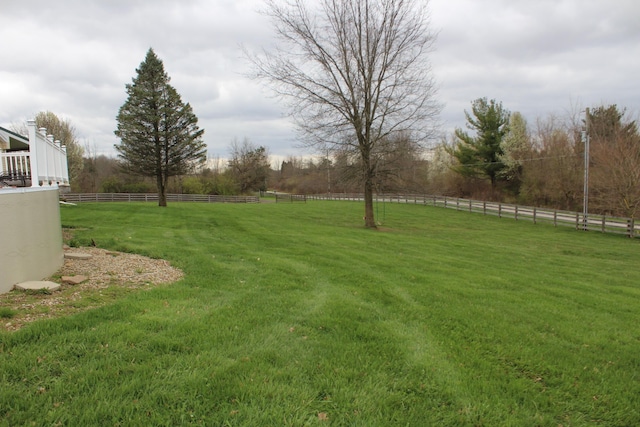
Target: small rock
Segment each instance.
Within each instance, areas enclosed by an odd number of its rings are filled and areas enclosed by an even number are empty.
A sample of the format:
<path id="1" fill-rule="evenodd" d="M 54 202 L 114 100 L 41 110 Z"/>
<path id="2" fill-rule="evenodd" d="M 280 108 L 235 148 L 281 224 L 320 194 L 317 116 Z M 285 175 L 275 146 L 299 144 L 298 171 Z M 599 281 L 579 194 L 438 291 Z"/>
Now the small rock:
<path id="1" fill-rule="evenodd" d="M 82 253 L 65 253 L 63 257 L 67 259 L 82 260 L 86 260 L 91 258 L 92 257 L 90 254 Z"/>
<path id="2" fill-rule="evenodd" d="M 77 275 L 73 276 L 62 276 L 61 278 L 61 282 L 73 285 L 77 285 L 87 280 L 89 278 L 88 277 L 81 275 Z"/>

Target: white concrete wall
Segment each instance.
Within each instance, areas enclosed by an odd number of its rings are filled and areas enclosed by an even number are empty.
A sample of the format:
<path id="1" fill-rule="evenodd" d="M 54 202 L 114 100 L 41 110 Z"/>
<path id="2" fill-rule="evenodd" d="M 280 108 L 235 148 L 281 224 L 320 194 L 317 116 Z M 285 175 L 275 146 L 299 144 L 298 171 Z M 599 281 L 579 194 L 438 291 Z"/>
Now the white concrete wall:
<path id="1" fill-rule="evenodd" d="M 57 187 L 33 188 L 0 189 L 0 293 L 5 293 L 11 290 L 15 284 L 26 281 L 43 279 L 53 274 L 63 265 L 64 259 L 62 244 L 62 234 L 59 203 L 59 194 Z"/>

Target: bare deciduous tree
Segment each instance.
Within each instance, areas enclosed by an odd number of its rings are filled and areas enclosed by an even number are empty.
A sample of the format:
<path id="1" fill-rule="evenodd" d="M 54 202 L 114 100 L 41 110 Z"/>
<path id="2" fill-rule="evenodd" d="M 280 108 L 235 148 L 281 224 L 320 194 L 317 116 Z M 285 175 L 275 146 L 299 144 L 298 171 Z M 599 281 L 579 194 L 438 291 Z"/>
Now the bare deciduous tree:
<path id="1" fill-rule="evenodd" d="M 267 148 L 263 146 L 258 146 L 252 143 L 246 138 L 240 144 L 235 137 L 231 144 L 230 149 L 231 157 L 228 162 L 229 172 L 235 181 L 238 187 L 238 191 L 243 194 L 254 191 L 262 191 L 267 189 L 267 182 L 270 172 L 269 154 Z"/>
<path id="2" fill-rule="evenodd" d="M 593 162 L 591 175 L 592 197 L 593 207 L 597 209 L 602 213 L 628 217 L 637 218 L 640 211 L 640 138 L 626 137 L 622 135 L 616 135 L 606 144 L 595 145 L 591 151 Z"/>
<path id="3" fill-rule="evenodd" d="M 592 108 L 588 118 L 589 125 L 588 129 L 591 139 L 591 172 L 590 181 L 592 206 L 602 213 L 636 218 L 640 209 L 640 135 L 638 131 L 636 121 L 628 117 L 624 109 L 620 109 L 615 105 L 603 106 Z"/>
<path id="4" fill-rule="evenodd" d="M 523 165 L 522 197 L 537 206 L 551 206 L 562 209 L 571 210 L 577 210 L 581 203 L 583 176 L 582 172 L 583 168 L 582 156 L 579 152 L 582 148 L 575 139 L 576 133 L 569 124 L 555 116 L 551 115 L 543 119 L 538 119 L 533 137 L 535 144 L 532 148 L 531 156 Z"/>
<path id="5" fill-rule="evenodd" d="M 435 100 L 435 86 L 427 58 L 436 37 L 430 29 L 427 1 L 411 0 L 320 0 L 312 10 L 303 0 L 267 1 L 266 14 L 271 17 L 281 44 L 275 50 L 248 56 L 255 67 L 255 77 L 267 82 L 276 93 L 288 102 L 291 114 L 303 136 L 303 143 L 325 151 L 352 152 L 359 156 L 361 168 L 359 173 L 365 196 L 365 226 L 375 228 L 373 195 L 376 173 L 376 163 L 373 158 L 382 143 L 398 134 L 409 134 L 414 141 L 423 142 L 432 136 L 440 106 Z"/>

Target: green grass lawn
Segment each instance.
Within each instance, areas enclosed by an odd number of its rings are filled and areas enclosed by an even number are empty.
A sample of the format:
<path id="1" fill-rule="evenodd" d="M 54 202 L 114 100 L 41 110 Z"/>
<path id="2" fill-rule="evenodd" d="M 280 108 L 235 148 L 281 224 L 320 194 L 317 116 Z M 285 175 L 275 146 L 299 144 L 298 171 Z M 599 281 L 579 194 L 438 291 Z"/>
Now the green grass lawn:
<path id="1" fill-rule="evenodd" d="M 92 239 L 101 247 L 168 259 L 187 274 L 180 282 L 125 295 L 115 303 L 61 319 L 34 322 L 15 333 L 0 333 L 0 425 L 126 426 L 175 425 L 238 426 L 584 426 L 640 426 L 640 241 L 423 206 L 385 204 L 383 226 L 377 231 L 362 228 L 362 204 L 351 202 L 310 202 L 306 204 L 172 204 L 164 210 L 152 204 L 86 204 L 60 207 L 64 226 L 77 228 L 72 244 L 85 245 Z"/>

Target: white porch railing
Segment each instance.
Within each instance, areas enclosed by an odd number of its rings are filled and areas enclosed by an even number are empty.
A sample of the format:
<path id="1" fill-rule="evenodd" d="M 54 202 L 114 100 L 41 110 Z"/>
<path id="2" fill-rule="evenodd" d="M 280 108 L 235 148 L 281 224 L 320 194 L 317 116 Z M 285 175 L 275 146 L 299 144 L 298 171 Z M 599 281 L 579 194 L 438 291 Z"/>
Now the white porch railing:
<path id="1" fill-rule="evenodd" d="M 30 120 L 26 123 L 28 127 L 29 151 L 24 151 L 0 153 L 0 175 L 16 180 L 23 180 L 30 179 L 32 187 L 57 185 L 62 186 L 68 186 L 69 182 L 66 149 L 60 142 L 54 139 L 53 135 L 47 135 L 46 128 L 37 129 L 35 120 Z"/>
<path id="2" fill-rule="evenodd" d="M 6 177 L 12 180 L 18 180 L 29 179 L 31 174 L 30 169 L 29 151 L 20 151 L 18 152 L 0 153 L 0 176 Z"/>

